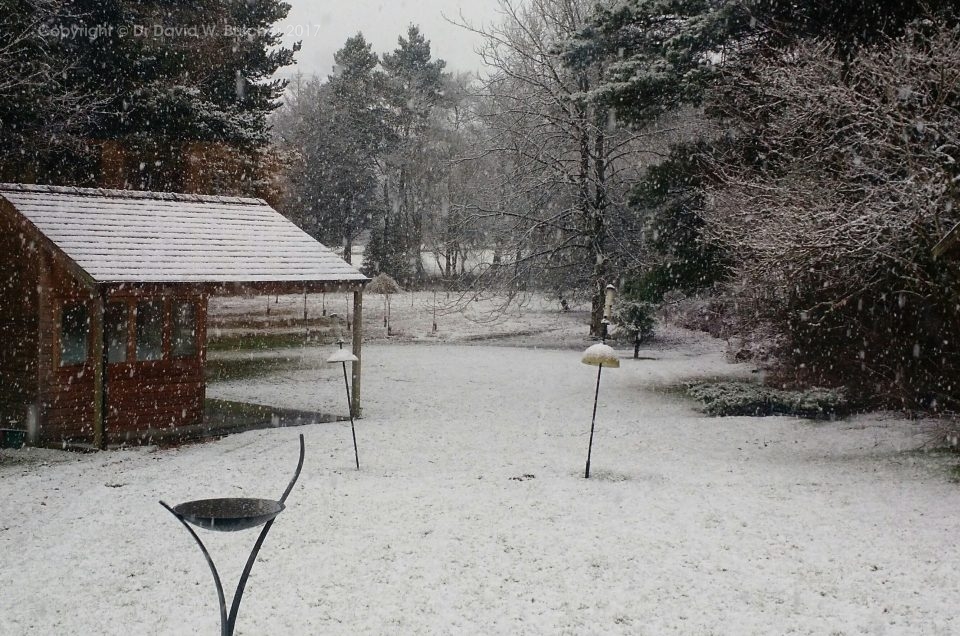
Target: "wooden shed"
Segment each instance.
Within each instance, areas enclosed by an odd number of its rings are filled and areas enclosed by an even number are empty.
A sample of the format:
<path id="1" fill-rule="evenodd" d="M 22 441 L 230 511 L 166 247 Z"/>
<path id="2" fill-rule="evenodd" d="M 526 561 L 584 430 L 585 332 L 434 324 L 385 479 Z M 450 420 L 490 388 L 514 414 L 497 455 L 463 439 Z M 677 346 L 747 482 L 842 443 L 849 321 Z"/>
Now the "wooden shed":
<path id="1" fill-rule="evenodd" d="M 0 334 L 0 427 L 21 429 L 33 444 L 91 444 L 97 447 L 202 423 L 204 416 L 207 302 L 211 295 L 335 292 L 354 293 L 353 352 L 361 358 L 362 292 L 368 278 L 259 199 L 0 183 Z M 353 411 L 360 414 L 360 363 L 353 364 Z"/>

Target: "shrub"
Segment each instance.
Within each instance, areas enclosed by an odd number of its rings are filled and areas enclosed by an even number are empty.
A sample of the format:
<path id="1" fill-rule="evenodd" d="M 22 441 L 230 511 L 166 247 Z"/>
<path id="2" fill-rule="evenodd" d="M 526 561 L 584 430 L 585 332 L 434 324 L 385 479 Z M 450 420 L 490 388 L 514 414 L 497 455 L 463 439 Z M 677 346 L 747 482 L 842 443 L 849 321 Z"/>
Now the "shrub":
<path id="1" fill-rule="evenodd" d="M 688 385 L 686 391 L 688 395 L 703 403 L 707 414 L 715 416 L 744 416 L 788 415 L 813 419 L 832 419 L 843 416 L 851 410 L 844 390 L 814 388 L 802 391 L 787 391 L 744 382 L 721 382 L 719 383 L 699 383 Z"/>
<path id="2" fill-rule="evenodd" d="M 846 386 L 852 393 L 879 406 L 940 412 L 960 410 L 960 267 L 932 256 L 931 249 L 960 216 L 960 29 L 934 22 L 917 24 L 903 36 L 848 58 L 821 41 L 807 42 L 779 57 L 756 58 L 755 65 L 733 73 L 715 96 L 717 109 L 731 118 L 732 139 L 743 142 L 718 158 L 717 174 L 730 175 L 708 189 L 705 234 L 731 252 L 738 286 L 736 309 L 740 322 L 766 324 L 778 338 L 777 356 L 799 385 Z"/>
<path id="3" fill-rule="evenodd" d="M 613 306 L 613 323 L 617 328 L 618 333 L 613 335 L 627 335 L 632 340 L 643 342 L 653 336 L 657 306 L 648 302 L 622 301 Z"/>

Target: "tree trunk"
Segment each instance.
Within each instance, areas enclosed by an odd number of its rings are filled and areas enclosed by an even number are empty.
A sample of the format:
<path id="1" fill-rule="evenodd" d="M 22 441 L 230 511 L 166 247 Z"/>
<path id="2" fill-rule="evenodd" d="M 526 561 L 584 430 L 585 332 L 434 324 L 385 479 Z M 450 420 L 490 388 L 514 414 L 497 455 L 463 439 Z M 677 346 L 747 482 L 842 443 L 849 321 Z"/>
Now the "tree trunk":
<path id="1" fill-rule="evenodd" d="M 593 281 L 595 286 L 591 309 L 591 335 L 598 337 L 606 335 L 603 322 L 605 303 L 605 288 L 610 277 L 609 264 L 605 251 L 606 217 L 606 210 L 608 203 L 606 188 L 606 150 L 605 127 L 607 123 L 607 108 L 597 108 L 593 115 L 594 130 L 593 169 L 593 181 L 594 191 L 590 206 L 591 222 L 589 230 L 591 253 L 593 260 Z M 580 151 L 589 153 L 589 140 L 583 139 Z"/>
<path id="2" fill-rule="evenodd" d="M 581 106 L 578 113 L 580 122 L 579 137 L 579 146 L 580 162 L 578 174 L 578 204 L 583 221 L 583 230 L 588 241 L 589 257 L 592 264 L 591 278 L 594 288 L 591 298 L 590 336 L 601 337 L 603 333 L 604 292 L 606 273 L 606 264 L 603 249 L 604 220 L 602 212 L 596 207 L 597 199 L 591 196 L 589 187 L 591 154 L 588 114 L 585 107 Z M 580 84 L 582 90 L 586 90 L 588 84 L 586 77 L 581 77 Z"/>

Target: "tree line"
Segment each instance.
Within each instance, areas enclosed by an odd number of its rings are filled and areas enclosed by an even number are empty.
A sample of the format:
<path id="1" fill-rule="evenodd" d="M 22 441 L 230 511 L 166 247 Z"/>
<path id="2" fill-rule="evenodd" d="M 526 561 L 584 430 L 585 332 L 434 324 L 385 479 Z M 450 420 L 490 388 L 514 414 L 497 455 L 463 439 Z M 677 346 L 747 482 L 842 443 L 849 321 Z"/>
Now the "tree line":
<path id="1" fill-rule="evenodd" d="M 764 343 L 776 362 L 774 377 L 782 384 L 844 385 L 870 403 L 939 410 L 960 409 L 960 287 L 956 264 L 932 256 L 931 247 L 960 220 L 957 204 L 960 89 L 960 23 L 952 0 L 881 2 L 862 0 L 500 0 L 497 22 L 459 25 L 479 35 L 486 71 L 480 76 L 454 73 L 432 54 L 429 39 L 414 25 L 401 34 L 393 51 L 376 52 L 360 33 L 345 40 L 330 76 L 276 80 L 274 73 L 292 63 L 297 47 L 283 48 L 273 27 L 290 8 L 278 0 L 205 0 L 187 5 L 155 0 L 0 0 L 0 180 L 255 195 L 263 196 L 348 260 L 362 242 L 366 273 L 386 272 L 408 284 L 425 283 L 431 269 L 469 294 L 496 293 L 509 297 L 528 289 L 591 300 L 590 333 L 600 335 L 604 287 L 613 283 L 629 301 L 660 303 L 679 294 L 708 296 L 737 336 Z M 178 27 L 203 24 L 223 27 L 209 37 L 177 37 L 175 28 L 133 37 L 128 27 L 139 24 Z"/>
<path id="2" fill-rule="evenodd" d="M 327 80 L 303 79 L 277 123 L 293 165 L 287 199 L 327 242 L 348 247 L 368 234 L 366 269 L 413 281 L 423 277 L 423 253 L 437 257 L 442 272 L 466 290 L 512 294 L 532 287 L 564 298 L 579 294 L 591 300 L 591 333 L 600 334 L 604 287 L 614 283 L 629 300 L 658 303 L 677 294 L 709 294 L 739 337 L 764 342 L 776 362 L 773 377 L 781 384 L 845 385 L 866 402 L 912 408 L 957 410 L 960 400 L 960 304 L 957 267 L 932 256 L 931 247 L 956 223 L 960 28 L 952 1 L 880 3 L 854 0 L 826 3 L 798 0 L 628 0 L 612 3 L 583 0 L 501 0 L 497 23 L 460 25 L 480 35 L 487 73 L 480 77 L 454 76 L 430 56 L 429 43 L 415 27 L 402 36 L 395 51 L 379 57 L 358 34 L 338 52 L 336 72 Z"/>
<path id="3" fill-rule="evenodd" d="M 933 258 L 931 249 L 960 219 L 957 211 L 960 23 L 953 2 L 777 1 L 635 0 L 594 8 L 583 29 L 562 48 L 569 65 L 606 64 L 603 80 L 586 98 L 616 111 L 619 123 L 644 131 L 668 119 L 691 117 L 697 122 L 632 184 L 630 205 L 645 220 L 643 251 L 647 265 L 621 279 L 636 297 L 659 302 L 669 291 L 699 292 L 708 286 L 727 312 L 734 334 L 766 343 L 774 358 L 772 378 L 784 385 L 844 386 L 866 404 L 953 411 L 960 407 L 960 285 L 957 264 Z"/>
<path id="4" fill-rule="evenodd" d="M 463 105 L 457 84 L 463 80 L 444 71 L 445 61 L 432 58 L 430 43 L 414 25 L 398 41 L 397 49 L 380 57 L 360 33 L 350 38 L 335 55 L 335 70 L 328 78 L 297 76 L 284 109 L 276 117 L 275 135 L 290 168 L 283 208 L 319 239 L 331 245 L 342 246 L 344 259 L 352 260 L 352 248 L 362 236 L 368 237 L 365 252 L 365 268 L 371 275 L 384 271 L 405 282 L 424 279 L 422 252 L 425 241 L 439 236 L 430 226 L 442 224 L 450 206 L 454 171 L 446 166 L 462 122 L 457 120 L 457 109 Z M 453 244 L 449 255 L 455 259 L 461 251 Z"/>

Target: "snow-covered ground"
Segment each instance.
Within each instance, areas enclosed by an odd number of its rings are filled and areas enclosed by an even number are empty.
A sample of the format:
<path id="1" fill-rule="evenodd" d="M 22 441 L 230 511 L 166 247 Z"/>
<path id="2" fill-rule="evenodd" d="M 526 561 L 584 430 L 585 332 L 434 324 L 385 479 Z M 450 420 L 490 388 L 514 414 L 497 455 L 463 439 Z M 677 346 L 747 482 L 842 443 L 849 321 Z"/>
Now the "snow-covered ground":
<path id="1" fill-rule="evenodd" d="M 596 368 L 580 364 L 574 336 L 549 349 L 537 340 L 494 344 L 372 342 L 364 350 L 364 419 L 356 422 L 362 471 L 354 471 L 349 422 L 242 433 L 213 442 L 168 449 L 145 448 L 85 455 L 35 449 L 0 453 L 0 634 L 217 634 L 218 618 L 211 577 L 198 550 L 182 527 L 156 503 L 217 496 L 279 497 L 295 466 L 298 433 L 306 436 L 307 454 L 302 476 L 260 553 L 241 606 L 237 634 L 959 634 L 960 556 L 956 548 L 960 490 L 950 479 L 951 457 L 918 452 L 920 425 L 885 415 L 814 424 L 790 418 L 706 418 L 670 388 L 685 379 L 750 374 L 750 368 L 725 364 L 720 343 L 676 331 L 633 361 L 623 350 L 622 368 L 603 372 L 591 480 L 583 479 Z M 212 386 L 211 396 L 327 411 L 346 402 L 339 367 L 323 364 L 329 348 L 302 349 L 303 366 L 276 375 Z M 256 533 L 203 533 L 230 593 Z"/>
<path id="2" fill-rule="evenodd" d="M 588 306 L 569 301 L 571 311 L 561 312 L 559 299 L 530 294 L 521 295 L 508 305 L 502 297 L 475 298 L 456 292 L 417 291 L 392 294 L 390 304 L 391 342 L 432 342 L 475 341 L 512 336 L 518 339 L 511 344 L 541 343 L 546 346 L 558 346 L 583 343 Z M 212 298 L 210 302 L 211 322 L 215 325 L 253 319 L 263 321 L 302 320 L 305 298 L 300 294 L 264 297 L 257 296 Z M 308 320 L 324 316 L 336 316 L 341 319 L 339 325 L 330 330 L 348 340 L 351 334 L 345 327 L 345 317 L 353 313 L 352 294 L 309 294 L 306 299 Z M 386 311 L 385 296 L 368 292 L 364 295 L 363 328 L 364 341 L 388 339 L 384 321 Z M 223 329 L 213 326 L 210 335 L 216 338 L 221 332 L 232 333 L 239 330 L 235 327 Z M 262 333 L 265 329 L 258 324 L 257 331 Z M 297 332 L 296 327 L 287 327 L 288 331 Z M 278 331 L 269 327 L 265 331 Z M 433 329 L 434 319 L 438 329 Z"/>

